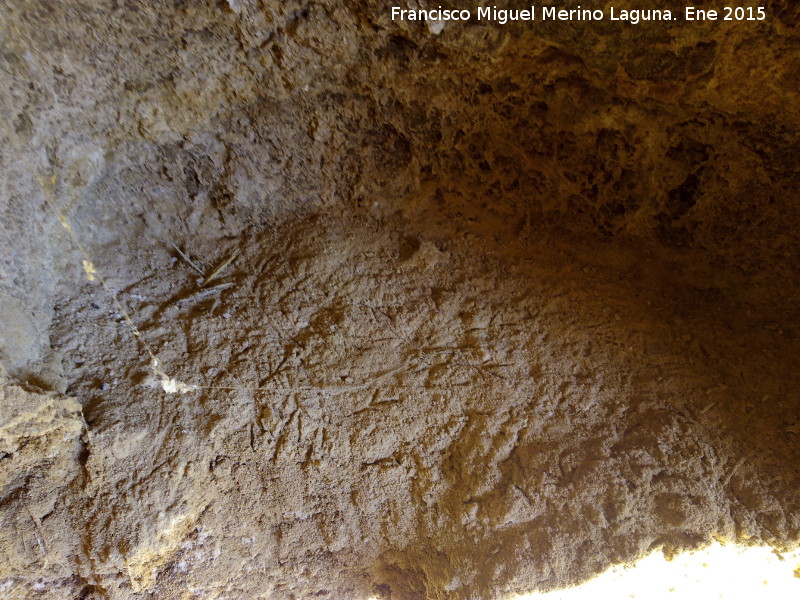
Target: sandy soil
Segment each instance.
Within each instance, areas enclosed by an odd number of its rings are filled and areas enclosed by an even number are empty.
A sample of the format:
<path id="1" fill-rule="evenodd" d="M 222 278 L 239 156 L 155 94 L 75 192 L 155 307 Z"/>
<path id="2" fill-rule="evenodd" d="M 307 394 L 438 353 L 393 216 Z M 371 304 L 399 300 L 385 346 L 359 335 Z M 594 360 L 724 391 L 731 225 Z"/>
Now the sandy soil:
<path id="1" fill-rule="evenodd" d="M 83 399 L 82 472 L 66 487 L 76 500 L 63 519 L 43 519 L 42 536 L 64 544 L 47 556 L 54 574 L 66 575 L 76 549 L 91 566 L 94 584 L 114 597 L 143 597 L 153 588 L 163 597 L 251 597 L 359 597 L 501 597 L 508 592 L 561 586 L 661 547 L 668 552 L 721 539 L 792 540 L 800 525 L 795 503 L 797 443 L 796 373 L 781 357 L 796 353 L 797 339 L 770 327 L 786 320 L 726 289 L 699 287 L 641 248 L 598 245 L 590 258 L 576 240 L 504 241 L 436 238 L 401 221 L 315 217 L 237 239 L 210 258 L 183 253 L 203 270 L 238 250 L 238 257 L 208 286 L 175 250 L 162 253 L 162 266 L 125 286 L 118 296 L 142 337 L 138 341 L 99 284 L 84 283 L 56 305 L 54 344 L 61 356 L 68 395 Z M 201 390 L 171 396 L 155 385 L 145 342 L 167 373 Z M 35 564 L 40 550 L 23 536 L 17 550 Z"/>

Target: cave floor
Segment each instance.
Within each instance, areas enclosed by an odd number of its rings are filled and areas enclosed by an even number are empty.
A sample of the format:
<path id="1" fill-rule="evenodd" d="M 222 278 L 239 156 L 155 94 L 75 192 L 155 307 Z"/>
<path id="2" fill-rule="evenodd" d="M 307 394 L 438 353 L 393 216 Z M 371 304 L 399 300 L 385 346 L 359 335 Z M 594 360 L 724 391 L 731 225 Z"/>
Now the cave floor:
<path id="1" fill-rule="evenodd" d="M 191 246 L 157 249 L 143 277 L 139 258 L 131 257 L 133 275 L 103 272 L 103 256 L 92 259 L 120 303 L 76 269 L 74 290 L 58 301 L 53 337 L 70 395 L 79 399 L 86 422 L 84 473 L 70 485 L 72 526 L 99 587 L 142 598 L 149 587 L 219 597 L 256 590 L 267 597 L 319 594 L 408 597 L 446 592 L 455 597 L 486 597 L 563 586 L 659 548 L 669 553 L 719 540 L 788 545 L 798 537 L 798 371 L 787 357 L 798 356 L 792 303 L 701 265 L 691 271 L 631 242 L 582 247 L 580 240 L 552 232 L 520 231 L 510 237 L 442 236 L 403 220 L 315 215 L 229 240 L 215 256 L 197 256 Z M 164 391 L 167 377 L 194 387 L 186 393 Z M 206 286 L 203 279 L 234 256 Z M 130 316 L 137 340 L 120 309 Z"/>

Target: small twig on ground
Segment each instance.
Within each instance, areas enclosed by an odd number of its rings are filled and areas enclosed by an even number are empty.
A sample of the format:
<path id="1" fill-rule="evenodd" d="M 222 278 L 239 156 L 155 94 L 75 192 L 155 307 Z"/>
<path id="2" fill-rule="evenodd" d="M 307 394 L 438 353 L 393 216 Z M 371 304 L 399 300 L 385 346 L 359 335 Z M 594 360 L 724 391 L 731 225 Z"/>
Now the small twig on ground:
<path id="1" fill-rule="evenodd" d="M 44 541 L 44 533 L 42 532 L 41 525 L 40 521 L 34 516 L 26 504 L 23 503 L 24 508 L 34 524 L 35 529 L 34 533 L 40 550 L 42 553 L 46 565 L 48 552 L 47 551 L 47 547 Z"/>
<path id="2" fill-rule="evenodd" d="M 229 258 L 224 261 L 210 273 L 203 283 L 201 287 L 204 287 L 219 276 L 224 269 L 237 257 L 239 251 L 235 251 Z"/>
<path id="3" fill-rule="evenodd" d="M 199 267 L 185 254 L 179 249 L 177 245 L 170 241 L 170 243 L 176 251 L 187 263 L 191 267 L 196 271 L 202 276 L 205 277 L 204 271 Z"/>
<path id="4" fill-rule="evenodd" d="M 212 295 L 233 287 L 234 283 L 223 283 L 207 289 L 197 291 L 190 296 L 181 299 L 177 301 L 177 305 L 179 305 L 204 299 Z"/>

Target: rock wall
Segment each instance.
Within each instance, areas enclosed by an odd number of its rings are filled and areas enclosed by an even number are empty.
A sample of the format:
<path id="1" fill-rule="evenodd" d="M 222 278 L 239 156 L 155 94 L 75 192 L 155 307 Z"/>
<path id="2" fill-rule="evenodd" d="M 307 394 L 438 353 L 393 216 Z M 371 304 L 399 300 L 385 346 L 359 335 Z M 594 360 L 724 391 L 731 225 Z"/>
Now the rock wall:
<path id="1" fill-rule="evenodd" d="M 797 501 L 798 354 L 798 148 L 799 9 L 789 2 L 766 2 L 768 19 L 757 23 L 446 23 L 444 29 L 395 20 L 380 2 L 47 2 L 10 0 L 0 10 L 0 162 L 3 186 L 0 201 L 0 362 L 4 367 L 0 421 L 0 513 L 2 517 L 0 588 L 11 597 L 204 598 L 300 597 L 481 598 L 566 585 L 657 548 L 672 552 L 718 539 L 796 545 L 800 529 Z M 166 373 L 199 388 L 189 394 L 168 395 L 150 365 L 155 355 Z M 104 281 L 87 281 L 83 261 L 90 261 Z M 208 286 L 202 280 L 234 256 Z"/>

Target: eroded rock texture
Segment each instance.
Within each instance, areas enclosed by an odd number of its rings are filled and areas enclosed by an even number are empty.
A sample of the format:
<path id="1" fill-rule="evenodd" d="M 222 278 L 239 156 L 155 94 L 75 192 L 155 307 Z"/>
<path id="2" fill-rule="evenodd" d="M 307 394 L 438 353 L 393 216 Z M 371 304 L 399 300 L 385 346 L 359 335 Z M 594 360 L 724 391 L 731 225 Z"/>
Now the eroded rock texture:
<path id="1" fill-rule="evenodd" d="M 1 173 L 0 334 L 0 591 L 8 598 L 487 598 L 566 585 L 659 548 L 669 553 L 720 539 L 793 546 L 800 536 L 799 473 L 798 209 L 799 9 L 789 2 L 769 2 L 764 23 L 613 23 L 449 24 L 437 35 L 421 24 L 393 23 L 381 2 L 10 2 L 0 12 Z M 187 394 L 165 393 L 164 376 L 198 387 Z"/>

